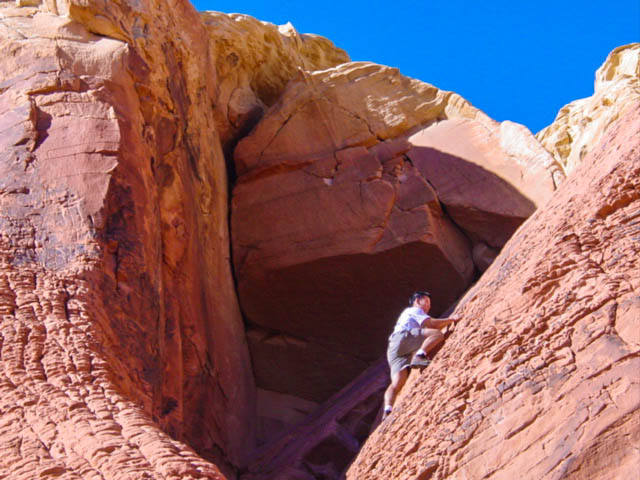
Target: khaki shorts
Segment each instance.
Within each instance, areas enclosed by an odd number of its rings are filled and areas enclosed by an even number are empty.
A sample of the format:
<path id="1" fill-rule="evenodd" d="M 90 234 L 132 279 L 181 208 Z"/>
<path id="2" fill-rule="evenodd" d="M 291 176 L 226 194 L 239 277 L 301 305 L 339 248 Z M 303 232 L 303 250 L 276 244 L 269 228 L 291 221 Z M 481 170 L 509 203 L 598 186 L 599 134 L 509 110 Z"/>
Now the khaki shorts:
<path id="1" fill-rule="evenodd" d="M 387 358 L 390 368 L 392 376 L 404 369 L 409 367 L 414 352 L 419 349 L 425 338 L 420 328 L 415 328 L 409 331 L 395 332 L 389 338 L 389 343 L 387 351 Z"/>

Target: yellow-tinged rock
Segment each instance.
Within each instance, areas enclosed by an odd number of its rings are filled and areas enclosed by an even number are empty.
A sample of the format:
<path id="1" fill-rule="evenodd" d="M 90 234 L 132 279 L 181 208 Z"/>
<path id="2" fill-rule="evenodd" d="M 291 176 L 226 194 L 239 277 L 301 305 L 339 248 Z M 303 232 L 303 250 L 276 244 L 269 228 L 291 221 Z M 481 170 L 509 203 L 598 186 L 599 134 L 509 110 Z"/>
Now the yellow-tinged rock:
<path id="1" fill-rule="evenodd" d="M 209 11 L 200 13 L 208 29 L 210 46 L 216 59 L 218 98 L 216 109 L 216 121 L 223 143 L 245 134 L 261 117 L 265 109 L 277 101 L 288 81 L 297 75 L 299 68 L 306 71 L 323 70 L 349 61 L 349 57 L 345 51 L 335 46 L 330 40 L 317 35 L 301 34 L 289 23 L 279 26 L 240 14 L 227 14 Z"/>
<path id="2" fill-rule="evenodd" d="M 40 0 L 16 0 L 16 6 L 22 7 L 27 6 L 36 6 L 40 4 Z"/>
<path id="3" fill-rule="evenodd" d="M 611 52 L 604 63 L 596 73 L 594 92 L 593 96 L 572 102 L 562 108 L 553 123 L 536 134 L 536 137 L 553 156 L 564 171 L 566 175 L 572 172 L 592 147 L 596 145 L 610 126 L 627 111 L 629 107 L 640 100 L 640 42 L 618 47 Z"/>

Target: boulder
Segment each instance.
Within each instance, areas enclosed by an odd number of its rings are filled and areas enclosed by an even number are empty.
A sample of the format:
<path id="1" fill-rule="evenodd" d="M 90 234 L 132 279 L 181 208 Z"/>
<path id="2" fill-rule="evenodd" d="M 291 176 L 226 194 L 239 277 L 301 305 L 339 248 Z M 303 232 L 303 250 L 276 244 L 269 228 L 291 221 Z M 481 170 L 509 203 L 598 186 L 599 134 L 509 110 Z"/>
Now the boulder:
<path id="1" fill-rule="evenodd" d="M 441 121 L 412 135 L 409 140 L 413 148 L 406 155 L 436 190 L 439 199 L 454 222 L 476 243 L 481 242 L 485 245 L 498 249 L 503 246 L 514 231 L 538 206 L 544 204 L 554 191 L 555 185 L 549 170 L 551 159 L 541 151 L 540 146 L 524 126 L 506 121 L 491 130 L 479 122 L 463 118 L 455 118 Z"/>
<path id="2" fill-rule="evenodd" d="M 375 430 L 346 474 L 346 479 L 413 478 L 568 478 L 631 478 L 637 474 L 640 415 L 640 339 L 638 335 L 640 247 L 637 223 L 640 206 L 640 101 L 615 122 L 545 206 L 534 213 L 514 235 L 476 285 L 463 297 L 454 313 L 463 317 L 427 371 L 411 374 L 390 417 Z"/>
<path id="3" fill-rule="evenodd" d="M 317 402 L 325 400 L 385 351 L 387 337 L 405 300 L 415 289 L 428 289 L 433 294 L 435 315 L 445 310 L 467 287 L 509 236 L 554 191 L 553 160 L 524 127 L 507 122 L 498 124 L 457 95 L 400 75 L 397 69 L 356 61 L 318 72 L 300 72 L 249 135 L 239 142 L 234 156 L 239 177 L 233 192 L 232 215 L 233 256 L 241 307 L 252 328 L 270 333 L 248 336 L 258 386 Z"/>

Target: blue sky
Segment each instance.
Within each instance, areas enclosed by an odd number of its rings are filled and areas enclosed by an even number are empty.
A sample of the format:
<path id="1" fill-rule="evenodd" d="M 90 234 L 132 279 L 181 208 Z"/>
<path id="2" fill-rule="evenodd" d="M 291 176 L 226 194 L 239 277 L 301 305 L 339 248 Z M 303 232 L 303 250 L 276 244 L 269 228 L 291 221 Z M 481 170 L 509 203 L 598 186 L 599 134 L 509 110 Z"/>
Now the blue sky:
<path id="1" fill-rule="evenodd" d="M 592 95 L 595 70 L 604 62 L 608 53 L 617 46 L 640 41 L 640 0 L 579 1 L 575 0 L 486 0 L 427 0 L 387 2 L 371 0 L 309 2 L 284 0 L 273 2 L 242 0 L 225 1 L 193 0 L 195 9 L 247 14 L 278 25 L 290 21 L 299 32 L 318 34 L 329 38 L 339 47 L 345 49 L 353 60 L 364 60 L 398 67 L 403 74 L 428 82 L 442 89 L 455 91 L 496 120 L 511 120 L 526 125 L 534 134 L 552 122 L 560 108 L 570 101 Z"/>

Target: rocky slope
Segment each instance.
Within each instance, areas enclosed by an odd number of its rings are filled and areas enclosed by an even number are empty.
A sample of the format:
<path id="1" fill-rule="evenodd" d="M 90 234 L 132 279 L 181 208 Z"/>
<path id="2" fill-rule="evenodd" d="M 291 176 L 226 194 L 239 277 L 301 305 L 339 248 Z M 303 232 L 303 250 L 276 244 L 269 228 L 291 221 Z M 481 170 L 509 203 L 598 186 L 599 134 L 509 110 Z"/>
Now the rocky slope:
<path id="1" fill-rule="evenodd" d="M 428 370 L 412 374 L 391 417 L 374 432 L 347 473 L 346 479 L 535 478 L 634 478 L 638 471 L 640 435 L 640 339 L 637 320 L 640 313 L 639 240 L 640 188 L 640 103 L 636 103 L 613 125 L 544 208 L 536 212 L 513 237 L 479 282 L 465 296 L 456 310 L 464 318 Z"/>

